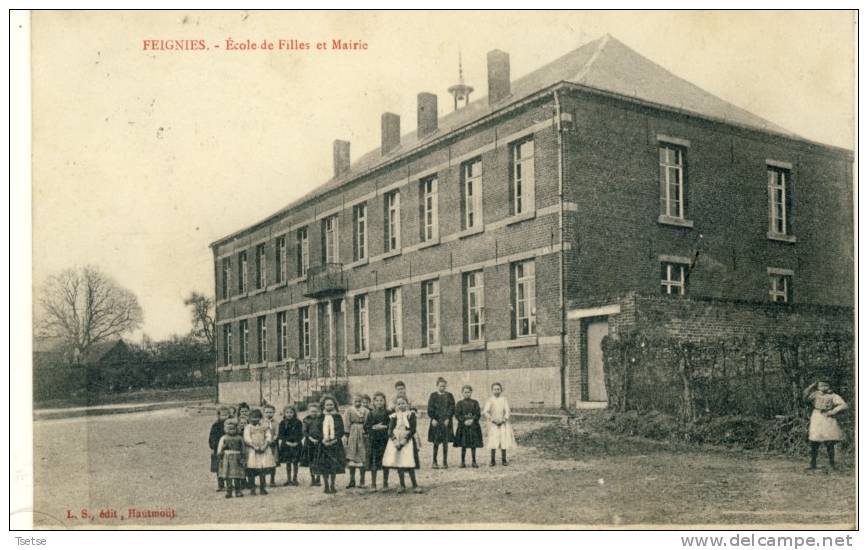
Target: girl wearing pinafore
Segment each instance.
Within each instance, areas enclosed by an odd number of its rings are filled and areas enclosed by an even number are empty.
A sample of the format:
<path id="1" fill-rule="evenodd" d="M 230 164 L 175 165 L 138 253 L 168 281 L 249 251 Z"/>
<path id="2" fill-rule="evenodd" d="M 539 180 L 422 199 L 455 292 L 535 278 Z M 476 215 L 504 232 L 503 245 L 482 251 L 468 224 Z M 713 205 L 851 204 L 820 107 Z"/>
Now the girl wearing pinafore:
<path id="1" fill-rule="evenodd" d="M 265 488 L 265 475 L 275 468 L 275 461 L 271 446 L 273 435 L 270 427 L 262 422 L 262 413 L 258 410 L 253 410 L 250 415 L 250 423 L 244 428 L 243 437 L 247 450 L 247 458 L 246 465 L 248 476 L 248 483 L 251 495 L 256 495 L 256 476 L 260 481 L 259 492 L 260 496 L 269 494 Z"/>
<path id="2" fill-rule="evenodd" d="M 388 491 L 389 469 L 398 469 L 401 492 L 405 492 L 405 473 L 409 474 L 414 492 L 421 492 L 416 480 L 415 470 L 419 469 L 419 458 L 418 449 L 415 438 L 417 423 L 416 414 L 409 409 L 409 404 L 406 398 L 400 396 L 395 399 L 397 409 L 390 417 L 388 432 L 389 437 L 384 454 L 382 464 L 384 468 L 383 490 Z"/>
<path id="3" fill-rule="evenodd" d="M 827 451 L 830 467 L 836 469 L 834 447 L 837 442 L 843 439 L 843 434 L 835 417 L 840 412 L 847 409 L 847 404 L 840 396 L 832 392 L 828 383 L 820 381 L 813 384 L 804 390 L 803 394 L 806 400 L 812 403 L 813 409 L 810 419 L 808 439 L 811 447 L 811 460 L 809 470 L 816 470 L 819 447 L 821 443 L 825 445 Z"/>
<path id="4" fill-rule="evenodd" d="M 230 418 L 224 422 L 224 435 L 219 439 L 216 449 L 216 454 L 219 460 L 218 469 L 218 476 L 225 481 L 226 493 L 225 498 L 232 498 L 234 488 L 234 496 L 243 497 L 242 484 L 245 477 L 245 471 L 242 461 L 242 455 L 245 447 L 242 437 L 237 433 L 238 423 L 236 419 Z"/>
<path id="5" fill-rule="evenodd" d="M 503 388 L 500 383 L 494 383 L 491 388 L 492 394 L 487 401 L 483 411 L 488 428 L 486 446 L 491 452 L 490 466 L 496 466 L 496 450 L 501 449 L 501 460 L 503 467 L 509 464 L 507 457 L 507 450 L 514 448 L 516 444 L 513 430 L 510 421 L 510 409 L 507 399 L 502 394 Z"/>
<path id="6" fill-rule="evenodd" d="M 345 470 L 346 457 L 342 439 L 345 433 L 343 420 L 337 408 L 337 401 L 333 396 L 325 395 L 320 400 L 321 415 L 317 420 L 318 430 L 322 437 L 317 447 L 314 462 L 314 470 L 323 476 L 325 494 L 336 494 L 335 482 L 337 474 L 343 474 Z"/>
<path id="7" fill-rule="evenodd" d="M 365 488 L 365 471 L 366 453 L 364 425 L 369 410 L 362 406 L 362 397 L 358 395 L 353 398 L 353 406 L 347 409 L 344 423 L 347 430 L 345 445 L 346 462 L 349 469 L 350 478 L 347 489 L 356 487 L 356 470 L 360 470 L 360 487 Z"/>

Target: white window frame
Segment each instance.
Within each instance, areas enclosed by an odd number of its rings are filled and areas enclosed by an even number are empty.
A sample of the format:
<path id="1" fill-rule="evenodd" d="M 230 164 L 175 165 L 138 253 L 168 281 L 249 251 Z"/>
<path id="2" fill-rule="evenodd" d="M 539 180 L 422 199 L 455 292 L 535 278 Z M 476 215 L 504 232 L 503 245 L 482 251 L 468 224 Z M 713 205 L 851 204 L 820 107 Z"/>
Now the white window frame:
<path id="1" fill-rule="evenodd" d="M 240 283 L 239 291 L 242 295 L 248 292 L 248 271 L 247 252 L 246 250 L 239 253 L 239 267 Z"/>
<path id="2" fill-rule="evenodd" d="M 401 287 L 393 287 L 385 290 L 386 304 L 386 350 L 401 349 L 403 344 L 402 333 L 402 306 Z"/>
<path id="3" fill-rule="evenodd" d="M 533 135 L 511 144 L 511 174 L 513 197 L 512 214 L 517 215 L 535 211 L 535 169 L 534 160 L 535 144 Z"/>
<path id="4" fill-rule="evenodd" d="M 224 365 L 228 366 L 233 364 L 232 355 L 232 330 L 231 323 L 227 323 L 223 325 L 223 353 Z"/>
<path id="5" fill-rule="evenodd" d="M 240 360 L 241 364 L 249 364 L 249 321 L 245 319 L 239 322 L 240 348 Z"/>
<path id="6" fill-rule="evenodd" d="M 257 285 L 257 289 L 262 289 L 267 287 L 267 251 L 264 243 L 256 246 L 257 279 L 256 283 Z"/>
<path id="7" fill-rule="evenodd" d="M 354 325 L 354 341 L 356 353 L 363 353 L 369 351 L 369 329 L 368 298 L 367 294 L 356 295 L 353 299 Z"/>
<path id="8" fill-rule="evenodd" d="M 311 351 L 311 331 L 310 310 L 310 306 L 299 308 L 299 328 L 300 332 L 299 337 L 299 359 L 306 359 L 310 357 Z"/>
<path id="9" fill-rule="evenodd" d="M 515 284 L 514 293 L 514 311 L 515 333 L 516 337 L 524 337 L 536 335 L 536 306 L 535 283 L 535 263 L 533 259 L 513 264 Z"/>
<path id="10" fill-rule="evenodd" d="M 354 261 L 358 261 L 366 259 L 368 250 L 367 243 L 367 203 L 361 203 L 354 206 L 353 210 L 354 222 L 354 238 L 355 244 L 354 257 Z"/>
<path id="11" fill-rule="evenodd" d="M 485 340 L 485 311 L 484 272 L 480 270 L 465 273 L 466 311 L 465 315 L 466 319 L 466 324 L 465 328 L 467 343 L 480 342 Z M 476 322 L 473 321 L 475 316 Z"/>
<path id="12" fill-rule="evenodd" d="M 257 316 L 257 358 L 259 363 L 266 363 L 268 359 L 268 348 L 267 325 L 267 316 Z"/>
<path id="13" fill-rule="evenodd" d="M 464 229 L 466 230 L 479 228 L 483 227 L 484 222 L 483 218 L 482 161 L 480 157 L 466 162 L 461 165 L 461 171 L 462 189 L 464 204 Z M 472 168 L 478 165 L 479 169 L 478 174 L 472 175 Z"/>
<path id="14" fill-rule="evenodd" d="M 279 355 L 278 357 L 278 361 L 285 361 L 289 358 L 288 339 L 288 315 L 287 311 L 282 311 L 277 313 L 277 320 L 278 330 L 277 334 L 278 340 L 277 350 Z"/>
<path id="15" fill-rule="evenodd" d="M 228 299 L 231 295 L 231 286 L 232 278 L 231 276 L 232 272 L 231 257 L 225 257 L 222 259 L 223 279 L 223 286 L 221 287 L 222 295 L 222 299 Z"/>
<path id="16" fill-rule="evenodd" d="M 385 194 L 386 210 L 385 228 L 386 232 L 385 239 L 385 252 L 393 252 L 401 249 L 400 208 L 400 193 L 397 189 Z"/>
<path id="17" fill-rule="evenodd" d="M 327 217 L 324 221 L 325 251 L 325 263 L 340 263 L 339 246 L 339 218 L 337 214 Z"/>
<path id="18" fill-rule="evenodd" d="M 425 317 L 423 320 L 426 342 L 426 346 L 430 348 L 440 344 L 440 288 L 438 279 L 432 279 L 422 282 L 425 305 Z"/>
<path id="19" fill-rule="evenodd" d="M 662 261 L 661 264 L 661 291 L 667 295 L 686 295 L 686 284 L 688 264 L 670 261 Z"/>
<path id="20" fill-rule="evenodd" d="M 686 151 L 686 147 L 676 144 L 661 142 L 658 145 L 659 174 L 660 180 L 663 206 L 661 214 L 669 218 L 680 220 L 685 220 L 685 164 L 684 159 Z M 673 200 L 671 194 L 674 186 L 678 191 L 678 200 Z M 677 182 L 673 183 L 671 174 L 677 174 Z M 675 211 L 671 208 L 674 201 L 676 205 Z M 673 160 L 670 155 L 675 156 Z"/>
<path id="21" fill-rule="evenodd" d="M 310 259 L 309 240 L 308 227 L 304 227 L 297 230 L 297 244 L 299 248 L 299 276 L 303 278 L 306 277 L 309 269 Z"/>
<path id="22" fill-rule="evenodd" d="M 782 167 L 767 165 L 768 190 L 769 210 L 769 231 L 776 235 L 788 235 L 787 223 L 789 214 L 787 211 L 788 180 L 790 179 L 790 171 Z"/>
<path id="23" fill-rule="evenodd" d="M 422 212 L 423 216 L 422 221 L 422 242 L 429 242 L 435 240 L 439 235 L 438 206 L 438 180 L 437 176 L 432 176 L 422 180 Z"/>
<path id="24" fill-rule="evenodd" d="M 773 267 L 768 267 L 767 272 L 769 279 L 769 297 L 772 302 L 779 303 L 789 303 L 792 291 L 794 271 L 790 269 L 777 268 Z"/>
<path id="25" fill-rule="evenodd" d="M 275 246 L 276 254 L 277 268 L 275 272 L 277 277 L 277 283 L 281 283 L 287 281 L 287 248 L 286 235 L 277 237 Z"/>

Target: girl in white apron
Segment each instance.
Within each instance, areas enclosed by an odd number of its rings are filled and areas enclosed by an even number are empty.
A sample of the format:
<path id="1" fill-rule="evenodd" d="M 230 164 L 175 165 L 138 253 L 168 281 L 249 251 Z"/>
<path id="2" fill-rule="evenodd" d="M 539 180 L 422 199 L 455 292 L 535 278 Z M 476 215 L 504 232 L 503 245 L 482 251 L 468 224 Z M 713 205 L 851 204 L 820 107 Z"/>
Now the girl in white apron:
<path id="1" fill-rule="evenodd" d="M 821 443 L 825 445 L 827 451 L 830 467 L 836 470 L 834 446 L 837 442 L 843 439 L 843 435 L 835 415 L 848 408 L 846 402 L 838 395 L 832 392 L 828 382 L 819 381 L 806 388 L 803 393 L 805 399 L 813 404 L 813 409 L 810 419 L 808 439 L 811 447 L 811 461 L 808 470 L 815 470 L 817 466 L 818 451 Z"/>

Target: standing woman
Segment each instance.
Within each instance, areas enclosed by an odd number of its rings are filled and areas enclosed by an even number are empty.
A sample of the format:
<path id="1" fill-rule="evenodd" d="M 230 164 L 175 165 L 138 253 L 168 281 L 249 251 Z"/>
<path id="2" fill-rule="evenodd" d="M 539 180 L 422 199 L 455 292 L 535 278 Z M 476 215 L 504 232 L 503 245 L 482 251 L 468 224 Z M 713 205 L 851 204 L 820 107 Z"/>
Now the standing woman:
<path id="1" fill-rule="evenodd" d="M 317 473 L 323 475 L 324 493 L 329 494 L 336 494 L 335 484 L 336 475 L 345 473 L 345 467 L 346 457 L 342 439 L 345 433 L 343 420 L 338 410 L 336 399 L 330 395 L 326 395 L 321 398 L 320 403 L 322 414 L 317 421 L 322 438 L 316 450 L 315 464 Z"/>
<path id="2" fill-rule="evenodd" d="M 809 440 L 811 448 L 811 461 L 808 470 L 815 470 L 817 466 L 818 451 L 821 444 L 825 445 L 827 451 L 830 468 L 836 469 L 834 448 L 836 443 L 844 438 L 835 415 L 848 408 L 846 402 L 838 395 L 832 392 L 829 384 L 823 380 L 814 383 L 803 391 L 803 395 L 807 401 L 811 402 L 813 406 L 813 411 L 810 418 L 809 433 Z"/>
<path id="3" fill-rule="evenodd" d="M 442 469 L 448 468 L 448 451 L 449 443 L 453 441 L 454 435 L 452 421 L 455 411 L 455 400 L 453 395 L 446 391 L 447 381 L 441 377 L 437 379 L 437 391 L 433 392 L 429 397 L 427 413 L 431 420 L 428 431 L 428 441 L 433 444 L 433 463 L 432 468 L 436 469 L 440 467 L 437 461 L 438 448 L 442 443 L 443 453 Z"/>

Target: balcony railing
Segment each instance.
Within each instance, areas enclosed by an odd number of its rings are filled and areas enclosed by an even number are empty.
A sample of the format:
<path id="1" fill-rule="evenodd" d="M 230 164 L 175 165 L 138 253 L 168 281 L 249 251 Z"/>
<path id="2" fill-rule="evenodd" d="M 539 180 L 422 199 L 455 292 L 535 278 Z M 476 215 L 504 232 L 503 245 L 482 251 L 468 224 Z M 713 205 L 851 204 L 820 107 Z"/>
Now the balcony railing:
<path id="1" fill-rule="evenodd" d="M 333 295 L 339 295 L 345 293 L 348 287 L 348 283 L 346 275 L 340 263 L 325 263 L 320 265 L 310 266 L 307 275 L 307 288 L 305 294 L 308 297 L 318 298 Z"/>

